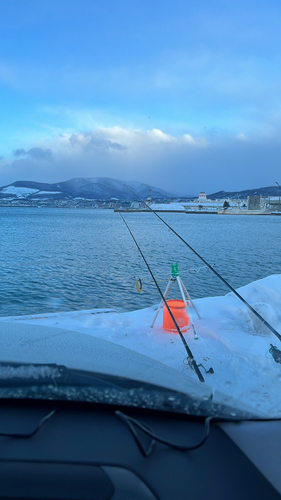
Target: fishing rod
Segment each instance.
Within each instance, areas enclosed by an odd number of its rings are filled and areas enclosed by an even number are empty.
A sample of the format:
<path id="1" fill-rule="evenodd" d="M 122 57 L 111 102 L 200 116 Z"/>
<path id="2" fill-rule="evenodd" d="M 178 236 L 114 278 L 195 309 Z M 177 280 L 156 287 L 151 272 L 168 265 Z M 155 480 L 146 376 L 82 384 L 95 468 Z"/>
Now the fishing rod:
<path id="1" fill-rule="evenodd" d="M 204 378 L 198 367 L 198 366 L 188 345 L 179 327 L 165 298 L 155 278 L 149 265 L 146 260 L 144 255 L 141 250 L 133 234 L 123 216 L 119 213 L 137 247 L 139 252 L 143 259 L 152 278 L 170 315 L 178 332 L 186 350 L 188 356 L 187 360 L 191 368 L 194 369 L 197 375 L 200 382 L 205 382 Z"/>
<path id="2" fill-rule="evenodd" d="M 239 299 L 245 304 L 248 308 L 281 342 L 281 336 L 262 316 L 242 297 L 214 268 L 188 243 L 163 219 L 145 202 L 128 187 L 129 186 L 124 185 L 124 187 L 134 195 L 138 199 L 145 204 L 145 206 L 161 220 L 180 240 L 209 268 L 237 297 Z"/>

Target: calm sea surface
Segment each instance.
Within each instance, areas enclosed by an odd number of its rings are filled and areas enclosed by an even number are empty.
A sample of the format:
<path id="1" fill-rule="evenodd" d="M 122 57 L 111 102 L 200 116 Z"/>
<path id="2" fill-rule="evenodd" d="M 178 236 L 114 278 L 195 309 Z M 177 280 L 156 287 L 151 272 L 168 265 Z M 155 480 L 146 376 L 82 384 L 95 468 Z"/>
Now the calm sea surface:
<path id="1" fill-rule="evenodd" d="M 26 208 L 0 208 L 1 241 L 0 260 L 0 315 L 2 316 L 113 307 L 120 311 L 144 308 L 160 301 L 159 294 L 133 241 L 119 214 L 108 210 L 50 209 Z M 275 273 L 281 273 L 281 217 L 193 215 L 167 213 L 161 216 L 211 264 L 215 264 L 216 269 L 235 288 Z M 132 213 L 124 215 L 157 279 L 164 280 L 170 277 L 172 262 L 178 262 L 181 277 L 191 296 L 195 298 L 225 294 L 229 291 L 213 273 L 204 268 L 196 272 L 203 264 L 188 248 L 151 213 Z M 143 279 L 143 291 L 140 295 L 134 286 L 137 278 Z M 168 282 L 164 281 L 160 283 L 163 292 Z"/>

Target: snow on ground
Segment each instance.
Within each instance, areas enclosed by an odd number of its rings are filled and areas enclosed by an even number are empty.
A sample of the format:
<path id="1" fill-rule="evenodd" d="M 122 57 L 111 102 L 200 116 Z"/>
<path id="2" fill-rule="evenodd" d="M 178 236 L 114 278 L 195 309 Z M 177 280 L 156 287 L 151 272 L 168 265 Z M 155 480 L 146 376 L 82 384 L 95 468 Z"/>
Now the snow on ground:
<path id="1" fill-rule="evenodd" d="M 181 203 L 173 202 L 175 203 L 158 204 L 154 203 L 150 205 L 150 208 L 153 210 L 176 210 L 185 211 L 183 204 Z"/>
<path id="2" fill-rule="evenodd" d="M 212 202 L 208 201 L 209 202 L 200 202 L 196 201 L 198 202 L 185 202 L 183 203 L 184 207 L 195 208 L 196 208 L 200 205 L 204 208 L 202 209 L 211 208 L 223 207 L 224 201 L 220 202 L 216 201 Z M 230 202 L 230 206 L 236 206 Z"/>
<path id="3" fill-rule="evenodd" d="M 189 307 L 189 313 L 192 317 L 198 336 L 195 340 L 192 328 L 188 329 L 184 336 L 198 364 L 203 364 L 207 370 L 212 367 L 215 374 L 206 374 L 201 366 L 206 383 L 213 388 L 233 397 L 272 417 L 281 415 L 281 364 L 276 363 L 269 352 L 270 343 L 281 349 L 281 344 L 277 337 L 267 328 L 260 321 L 232 292 L 225 296 L 199 299 L 194 301 L 201 317 L 199 321 L 193 308 Z M 185 349 L 178 334 L 165 331 L 162 325 L 162 311 L 158 316 L 154 328 L 150 327 L 158 307 L 155 305 L 147 309 L 124 313 L 119 313 L 113 310 L 93 310 L 18 317 L 0 318 L 0 321 L 17 321 L 25 323 L 50 326 L 67 329 L 107 340 L 134 350 L 169 366 L 196 379 L 196 375 L 187 364 Z M 273 275 L 238 289 L 239 293 L 281 334 L 281 275 Z"/>
<path id="4" fill-rule="evenodd" d="M 199 205 L 199 203 L 199 202 L 174 202 L 170 203 L 154 203 L 150 205 L 151 210 L 162 211 L 168 210 L 171 211 L 186 211 L 186 209 L 197 209 Z M 209 202 L 205 203 L 203 201 L 200 205 L 202 206 L 202 210 L 215 211 L 217 210 L 217 207 L 223 207 L 223 202 Z"/>

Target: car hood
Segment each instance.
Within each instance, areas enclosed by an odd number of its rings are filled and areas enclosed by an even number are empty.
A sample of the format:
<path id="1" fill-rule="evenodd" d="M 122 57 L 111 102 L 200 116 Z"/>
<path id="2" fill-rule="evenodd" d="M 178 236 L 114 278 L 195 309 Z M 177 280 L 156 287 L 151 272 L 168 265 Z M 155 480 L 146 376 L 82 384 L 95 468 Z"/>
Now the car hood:
<path id="1" fill-rule="evenodd" d="M 191 377 L 181 373 L 168 366 L 132 350 L 105 340 L 72 331 L 50 327 L 7 322 L 1 322 L 0 349 L 0 361 L 5 362 L 30 363 L 54 363 L 64 365 L 71 369 L 82 370 L 122 377 L 157 385 L 187 394 L 195 394 L 200 399 L 212 399 L 212 390 L 207 384 L 202 384 Z"/>
<path id="2" fill-rule="evenodd" d="M 206 412 L 213 405 L 220 405 L 241 411 L 249 415 L 260 416 L 253 409 L 218 391 L 213 392 L 211 387 L 205 383 L 201 383 L 196 379 L 196 375 L 188 368 L 188 373 L 182 373 L 158 361 L 127 348 L 99 338 L 68 330 L 45 326 L 8 322 L 1 322 L 0 329 L 0 362 L 45 364 L 52 363 L 65 366 L 70 369 L 90 372 L 126 378 L 147 384 L 151 384 L 187 395 L 196 401 L 204 401 Z"/>

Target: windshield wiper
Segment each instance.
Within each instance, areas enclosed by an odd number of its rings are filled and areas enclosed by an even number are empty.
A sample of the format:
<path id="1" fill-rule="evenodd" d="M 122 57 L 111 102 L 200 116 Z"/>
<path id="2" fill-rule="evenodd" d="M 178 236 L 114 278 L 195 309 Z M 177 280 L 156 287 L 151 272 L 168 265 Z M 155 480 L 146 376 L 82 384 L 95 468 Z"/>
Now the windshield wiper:
<path id="1" fill-rule="evenodd" d="M 245 409 L 240 410 L 220 401 L 214 401 L 212 395 L 199 397 L 194 393 L 190 394 L 141 381 L 109 374 L 71 369 L 63 365 L 51 364 L 28 364 L 0 362 L 0 399 L 24 399 L 62 401 L 84 402 L 98 404 L 140 408 L 167 412 L 180 413 L 192 416 L 212 416 L 228 418 L 234 411 L 237 419 L 250 419 L 256 417 L 255 412 Z"/>
<path id="2" fill-rule="evenodd" d="M 0 366 L 0 398 L 20 398 L 79 401 L 143 408 L 189 414 L 199 414 L 206 415 L 210 406 L 212 395 L 208 398 L 201 398 L 164 387 L 133 379 L 100 373 L 71 369 L 63 365 L 51 364 L 23 364 L 2 362 Z"/>
<path id="3" fill-rule="evenodd" d="M 97 375 L 90 372 L 86 372 L 77 370 L 72 370 L 63 365 L 51 364 L 38 364 L 34 363 L 30 364 L 26 364 L 2 362 L 0 365 L 0 387 L 20 387 L 34 385 L 38 386 L 52 384 L 59 386 L 68 385 L 72 385 L 76 386 L 80 385 L 85 386 L 93 384 L 106 387 L 110 385 L 109 381 L 102 378 Z"/>

